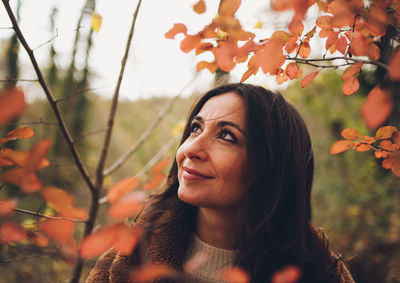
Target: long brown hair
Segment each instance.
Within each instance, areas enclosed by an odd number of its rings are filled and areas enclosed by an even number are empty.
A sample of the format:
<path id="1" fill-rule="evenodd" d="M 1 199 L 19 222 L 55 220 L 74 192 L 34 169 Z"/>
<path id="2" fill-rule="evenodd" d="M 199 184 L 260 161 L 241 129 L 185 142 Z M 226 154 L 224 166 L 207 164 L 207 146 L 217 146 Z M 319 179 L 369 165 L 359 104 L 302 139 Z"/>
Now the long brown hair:
<path id="1" fill-rule="evenodd" d="M 198 100 L 190 111 L 181 141 L 181 145 L 190 134 L 190 125 L 193 118 L 210 98 L 228 92 L 234 92 L 240 95 L 244 100 L 246 111 L 246 142 L 248 162 L 253 178 L 244 200 L 244 208 L 242 212 L 240 234 L 235 247 L 238 251 L 236 264 L 249 272 L 252 282 L 268 282 L 274 272 L 290 264 L 296 264 L 302 271 L 301 282 L 320 282 L 332 275 L 337 269 L 317 261 L 330 257 L 326 238 L 317 236 L 311 223 L 311 205 L 310 200 L 314 167 L 314 161 L 310 137 L 304 121 L 295 108 L 286 101 L 281 94 L 269 91 L 262 87 L 240 83 L 220 86 L 209 91 Z M 179 186 L 177 175 L 177 164 L 175 160 L 169 173 L 166 191 L 156 197 L 151 210 L 145 216 L 151 228 L 155 222 L 162 233 L 173 233 L 177 241 L 181 242 L 183 246 L 187 246 L 191 235 L 196 227 L 197 208 L 179 200 L 176 193 Z M 169 214 L 167 222 L 160 221 L 160 215 Z"/>

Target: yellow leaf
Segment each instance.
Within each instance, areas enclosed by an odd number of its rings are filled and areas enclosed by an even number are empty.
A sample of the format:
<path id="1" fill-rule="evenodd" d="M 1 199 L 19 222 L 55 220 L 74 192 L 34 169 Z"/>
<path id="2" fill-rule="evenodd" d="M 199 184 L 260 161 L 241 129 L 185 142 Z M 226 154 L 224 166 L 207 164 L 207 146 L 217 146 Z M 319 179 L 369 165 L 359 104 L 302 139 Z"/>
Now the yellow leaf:
<path id="1" fill-rule="evenodd" d="M 101 28 L 102 20 L 102 16 L 99 14 L 95 12 L 93 12 L 92 15 L 92 30 L 98 32 L 99 32 L 100 28 Z"/>
<path id="2" fill-rule="evenodd" d="M 254 27 L 256 29 L 261 29 L 263 27 L 263 23 L 259 20 L 258 20 Z"/>

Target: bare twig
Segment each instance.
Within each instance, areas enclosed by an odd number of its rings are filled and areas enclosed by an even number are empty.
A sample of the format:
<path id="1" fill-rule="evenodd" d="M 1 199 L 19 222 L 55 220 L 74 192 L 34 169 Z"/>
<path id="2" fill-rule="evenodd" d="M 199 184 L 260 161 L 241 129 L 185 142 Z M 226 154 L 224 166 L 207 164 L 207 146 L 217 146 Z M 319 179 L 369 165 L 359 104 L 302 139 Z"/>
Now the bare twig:
<path id="1" fill-rule="evenodd" d="M 97 129 L 99 130 L 94 130 L 83 134 L 76 138 L 75 138 L 74 142 L 77 143 L 81 141 L 83 139 L 91 135 L 97 134 L 103 132 L 107 130 L 105 129 Z"/>
<path id="2" fill-rule="evenodd" d="M 58 125 L 58 123 L 54 121 L 44 121 L 40 119 L 38 120 L 40 121 L 34 121 L 28 122 L 30 121 L 25 122 L 13 123 L 12 125 L 18 126 L 33 125 Z"/>
<path id="3" fill-rule="evenodd" d="M 73 97 L 80 95 L 86 94 L 87 92 L 99 89 L 103 89 L 106 87 L 99 87 L 95 88 L 89 88 L 83 89 L 74 93 L 75 94 L 68 95 L 55 100 L 56 103 L 58 103 L 62 101 L 67 100 Z"/>
<path id="4" fill-rule="evenodd" d="M 56 29 L 56 36 L 55 34 L 52 38 L 45 42 L 39 45 L 32 49 L 34 51 L 39 48 L 51 42 L 56 38 L 59 36 L 58 29 Z"/>
<path id="5" fill-rule="evenodd" d="M 8 78 L 4 79 L 1 79 L 0 82 L 15 82 L 19 81 L 26 82 L 38 82 L 38 80 L 36 79 L 15 79 Z"/>
<path id="6" fill-rule="evenodd" d="M 197 78 L 197 73 L 184 87 L 179 93 L 179 94 L 172 98 L 164 107 L 157 116 L 147 128 L 145 132 L 144 132 L 133 146 L 121 157 L 112 165 L 103 172 L 104 176 L 110 175 L 123 165 L 138 149 L 147 139 L 156 127 L 162 120 L 173 105 L 181 95 L 186 88 Z"/>
<path id="7" fill-rule="evenodd" d="M 1 182 L 0 189 L 1 191 L 4 187 L 6 183 L 7 182 L 3 182 L 2 184 Z"/>
<path id="8" fill-rule="evenodd" d="M 71 137 L 59 110 L 52 95 L 45 82 L 42 74 L 32 50 L 29 46 L 25 38 L 20 29 L 17 21 L 9 4 L 9 0 L 2 0 L 4 6 L 12 23 L 15 32 L 19 40 L 26 51 L 35 70 L 39 82 L 43 89 L 51 107 L 55 115 L 61 131 L 64 137 L 75 160 L 76 165 L 87 185 L 91 191 L 95 190 L 94 186 L 87 173 L 84 167 L 79 154 L 73 143 L 72 137 Z"/>
<path id="9" fill-rule="evenodd" d="M 358 62 L 366 64 L 375 65 L 379 66 L 383 68 L 388 69 L 388 65 L 385 64 L 381 62 L 374 60 L 365 60 L 357 58 L 352 58 L 344 56 L 339 56 L 327 58 L 320 58 L 308 59 L 298 58 L 287 56 L 286 59 L 289 60 L 293 60 L 300 63 L 307 64 L 311 63 L 312 62 L 326 62 L 338 60 L 343 60 L 355 63 Z M 331 68 L 335 68 L 343 65 L 331 65 Z M 352 63 L 348 63 L 344 65 L 349 65 Z M 319 67 L 321 66 L 317 65 L 315 65 Z"/>

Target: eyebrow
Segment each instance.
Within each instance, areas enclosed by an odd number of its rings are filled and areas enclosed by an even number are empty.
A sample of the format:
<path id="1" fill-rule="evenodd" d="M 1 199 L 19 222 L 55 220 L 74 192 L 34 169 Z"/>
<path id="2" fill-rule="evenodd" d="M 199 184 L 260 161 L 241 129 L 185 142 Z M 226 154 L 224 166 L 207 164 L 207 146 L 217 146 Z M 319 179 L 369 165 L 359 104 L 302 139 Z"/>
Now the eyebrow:
<path id="1" fill-rule="evenodd" d="M 223 120 L 221 121 L 220 121 L 216 124 L 220 127 L 222 127 L 227 125 L 235 128 L 244 135 L 246 134 L 244 132 L 239 125 L 230 121 L 227 121 Z M 193 116 L 193 120 L 196 120 L 200 122 L 204 123 L 204 119 L 203 118 L 199 116 L 195 116 L 194 118 Z M 212 120 L 214 119 L 209 119 Z"/>

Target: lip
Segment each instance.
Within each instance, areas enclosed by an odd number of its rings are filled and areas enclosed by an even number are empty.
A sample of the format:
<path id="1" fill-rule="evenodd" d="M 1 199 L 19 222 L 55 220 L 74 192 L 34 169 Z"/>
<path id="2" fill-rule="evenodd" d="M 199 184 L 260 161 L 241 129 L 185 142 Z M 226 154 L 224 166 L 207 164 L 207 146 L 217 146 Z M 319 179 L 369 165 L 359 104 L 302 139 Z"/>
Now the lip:
<path id="1" fill-rule="evenodd" d="M 208 176 L 201 173 L 197 171 L 190 168 L 184 166 L 183 169 L 183 178 L 190 180 L 194 180 L 209 179 L 213 179 L 213 177 L 212 176 Z"/>

